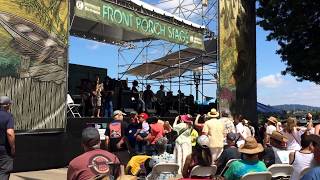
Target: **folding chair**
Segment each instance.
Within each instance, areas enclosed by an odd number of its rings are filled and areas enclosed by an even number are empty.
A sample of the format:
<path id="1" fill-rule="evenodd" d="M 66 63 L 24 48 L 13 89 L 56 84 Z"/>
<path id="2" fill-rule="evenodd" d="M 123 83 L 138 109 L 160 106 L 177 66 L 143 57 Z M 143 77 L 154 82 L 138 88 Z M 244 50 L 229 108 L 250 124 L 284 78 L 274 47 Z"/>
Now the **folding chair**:
<path id="1" fill-rule="evenodd" d="M 310 167 L 306 167 L 308 168 L 304 168 L 300 173 L 300 179 L 312 168 Z"/>
<path id="2" fill-rule="evenodd" d="M 67 114 L 70 113 L 71 113 L 73 117 L 81 117 L 80 113 L 79 113 L 78 109 L 80 106 L 80 104 L 74 104 L 74 102 L 71 96 L 69 95 L 71 94 L 67 94 Z"/>
<path id="3" fill-rule="evenodd" d="M 206 166 L 202 166 L 196 165 L 198 166 L 193 167 L 190 174 L 190 178 L 195 177 L 195 176 L 198 177 L 212 177 L 216 174 L 217 168 L 217 166 L 216 165 Z"/>
<path id="4" fill-rule="evenodd" d="M 269 167 L 268 166 L 268 170 L 272 173 L 272 178 L 288 178 L 292 175 L 293 171 L 293 166 L 288 164 L 274 164 Z"/>
<path id="5" fill-rule="evenodd" d="M 161 175 L 171 175 L 171 173 L 174 177 L 176 176 L 178 172 L 179 166 L 177 163 L 160 163 L 158 164 L 157 164 L 153 167 L 151 172 L 146 178 L 146 180 L 155 180 Z"/>
<path id="6" fill-rule="evenodd" d="M 272 179 L 272 175 L 271 172 L 253 172 L 245 174 L 243 177 L 242 176 L 240 180 L 270 180 Z"/>
<path id="7" fill-rule="evenodd" d="M 223 175 L 227 169 L 228 169 L 230 165 L 233 161 L 239 160 L 241 159 L 230 159 L 226 164 L 222 171 L 221 170 L 220 176 L 224 176 Z"/>

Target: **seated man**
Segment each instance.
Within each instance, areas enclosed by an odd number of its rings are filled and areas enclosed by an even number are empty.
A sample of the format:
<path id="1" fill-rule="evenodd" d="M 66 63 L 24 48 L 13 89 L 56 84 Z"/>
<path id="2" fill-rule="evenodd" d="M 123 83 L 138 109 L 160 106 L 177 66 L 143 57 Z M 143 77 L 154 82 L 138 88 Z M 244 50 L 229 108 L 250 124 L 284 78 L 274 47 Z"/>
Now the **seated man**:
<path id="1" fill-rule="evenodd" d="M 74 180 L 89 179 L 94 177 L 98 175 L 103 175 L 107 174 L 112 175 L 117 177 L 120 174 L 119 167 L 111 167 L 120 163 L 119 159 L 113 154 L 107 151 L 100 149 L 100 136 L 98 130 L 92 127 L 88 127 L 82 131 L 82 135 L 81 144 L 84 149 L 85 153 L 73 159 L 69 164 L 67 175 L 67 180 Z M 113 172 L 109 171 L 113 170 Z"/>
<path id="2" fill-rule="evenodd" d="M 258 144 L 254 137 L 249 137 L 245 139 L 245 143 L 238 148 L 239 152 L 242 153 L 242 160 L 237 160 L 231 163 L 229 167 L 225 173 L 224 174 L 225 179 L 230 180 L 240 180 L 241 177 L 250 172 L 261 172 L 268 171 L 263 161 L 260 161 L 258 157 L 260 153 L 264 151 L 264 150 L 263 146 L 259 143 Z"/>
<path id="3" fill-rule="evenodd" d="M 165 137 L 161 137 L 163 138 L 158 139 L 155 144 L 155 149 L 157 153 L 157 154 L 152 156 L 148 164 L 148 166 L 146 166 L 147 173 L 151 172 L 152 168 L 157 164 L 162 163 L 175 163 L 175 158 L 173 154 L 170 154 L 166 152 L 166 148 L 167 142 L 168 141 Z M 169 174 L 160 174 L 160 176 L 154 178 L 161 179 L 168 179 L 171 177 L 173 177 L 173 175 Z M 149 174 L 148 177 L 150 176 Z"/>
<path id="4" fill-rule="evenodd" d="M 216 162 L 216 164 L 218 168 L 217 172 L 220 174 L 224 167 L 227 163 L 229 160 L 234 159 L 240 159 L 240 154 L 237 147 L 236 146 L 236 141 L 238 138 L 236 134 L 232 132 L 231 132 L 226 135 L 227 144 L 224 148 L 223 152 L 222 153 Z"/>
<path id="5" fill-rule="evenodd" d="M 320 179 L 320 165 L 319 167 L 320 161 L 320 136 L 311 134 L 312 135 L 309 135 L 310 140 L 311 138 L 312 144 L 314 147 L 314 151 L 313 149 L 314 155 L 314 159 L 317 164 L 317 166 L 312 168 L 312 169 L 307 172 L 301 179 L 302 180 L 316 180 Z"/>

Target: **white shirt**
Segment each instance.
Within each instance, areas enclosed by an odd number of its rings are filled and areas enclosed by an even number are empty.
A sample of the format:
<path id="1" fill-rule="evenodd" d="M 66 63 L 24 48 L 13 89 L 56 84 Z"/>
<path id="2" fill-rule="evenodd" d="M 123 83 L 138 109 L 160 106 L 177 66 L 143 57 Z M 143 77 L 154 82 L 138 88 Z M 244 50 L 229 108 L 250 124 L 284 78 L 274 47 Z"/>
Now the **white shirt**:
<path id="1" fill-rule="evenodd" d="M 273 131 L 276 131 L 276 127 L 273 125 L 268 125 L 266 129 L 266 133 L 269 135 L 271 135 Z"/>
<path id="2" fill-rule="evenodd" d="M 310 167 L 312 162 L 314 158 L 314 154 L 312 153 L 307 153 L 309 154 L 302 153 L 298 151 L 296 151 L 294 160 L 292 164 L 294 170 L 290 179 L 291 180 L 299 180 L 300 178 L 300 174 L 302 170 L 308 167 Z"/>
<path id="3" fill-rule="evenodd" d="M 301 142 L 301 135 L 305 132 L 303 131 L 297 131 L 295 128 L 294 131 L 291 133 L 286 132 L 282 132 L 284 136 L 285 135 L 288 139 L 287 146 L 287 150 L 292 150 L 299 151 L 301 148 L 300 144 Z"/>
<path id="4" fill-rule="evenodd" d="M 244 127 L 242 123 L 240 121 L 236 126 L 236 132 L 242 135 L 244 134 Z M 237 147 L 241 147 L 239 146 L 245 143 L 245 142 L 243 138 L 241 137 L 240 136 L 237 142 L 236 141 Z"/>

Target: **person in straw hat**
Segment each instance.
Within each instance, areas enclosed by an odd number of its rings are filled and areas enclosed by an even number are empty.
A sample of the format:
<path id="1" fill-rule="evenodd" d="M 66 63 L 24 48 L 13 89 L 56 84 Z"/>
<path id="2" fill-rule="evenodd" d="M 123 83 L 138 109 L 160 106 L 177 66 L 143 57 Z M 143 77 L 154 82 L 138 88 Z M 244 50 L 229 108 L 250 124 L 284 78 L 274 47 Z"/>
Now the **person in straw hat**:
<path id="1" fill-rule="evenodd" d="M 270 145 L 270 136 L 272 135 L 273 131 L 280 131 L 280 130 L 278 125 L 277 127 L 278 121 L 275 117 L 271 116 L 267 119 L 266 127 L 266 131 L 264 137 L 264 141 L 265 147 L 269 145 Z"/>
<path id="2" fill-rule="evenodd" d="M 241 177 L 250 172 L 261 172 L 268 171 L 263 161 L 260 161 L 258 157 L 259 153 L 263 152 L 264 150 L 263 146 L 259 143 L 258 144 L 254 137 L 249 137 L 245 139 L 245 143 L 238 148 L 239 152 L 242 153 L 242 158 L 243 159 L 232 162 L 227 170 L 224 174 L 225 179 L 230 180 L 237 180 L 241 179 Z"/>
<path id="3" fill-rule="evenodd" d="M 217 160 L 220 155 L 223 151 L 224 141 L 224 123 L 216 118 L 220 117 L 219 116 L 219 113 L 216 109 L 212 108 L 210 112 L 206 113 L 209 118 L 210 119 L 206 121 L 203 128 L 202 132 L 204 135 L 208 135 L 209 139 L 209 144 L 208 146 L 210 149 L 213 165 L 214 163 L 214 161 Z"/>

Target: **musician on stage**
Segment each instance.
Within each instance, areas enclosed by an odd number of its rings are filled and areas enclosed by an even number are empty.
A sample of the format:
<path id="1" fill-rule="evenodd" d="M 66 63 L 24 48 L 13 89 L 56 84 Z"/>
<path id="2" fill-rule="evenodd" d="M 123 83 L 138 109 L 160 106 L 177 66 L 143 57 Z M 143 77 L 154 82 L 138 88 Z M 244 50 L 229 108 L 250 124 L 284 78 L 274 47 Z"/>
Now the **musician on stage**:
<path id="1" fill-rule="evenodd" d="M 165 105 L 166 99 L 165 99 L 166 97 L 164 89 L 164 85 L 160 85 L 160 89 L 158 90 L 156 94 L 157 102 L 157 113 L 161 116 L 163 116 L 165 112 Z"/>
<path id="2" fill-rule="evenodd" d="M 145 103 L 142 99 L 141 95 L 137 88 L 138 86 L 138 81 L 134 80 L 132 83 L 131 95 L 133 104 L 133 108 L 138 112 L 140 113 L 141 112 L 145 112 Z"/>
<path id="3" fill-rule="evenodd" d="M 106 76 L 103 83 L 104 89 L 103 93 L 104 97 L 104 117 L 112 117 L 113 109 L 113 103 L 112 101 L 114 93 L 114 87 L 110 77 L 108 76 Z"/>

